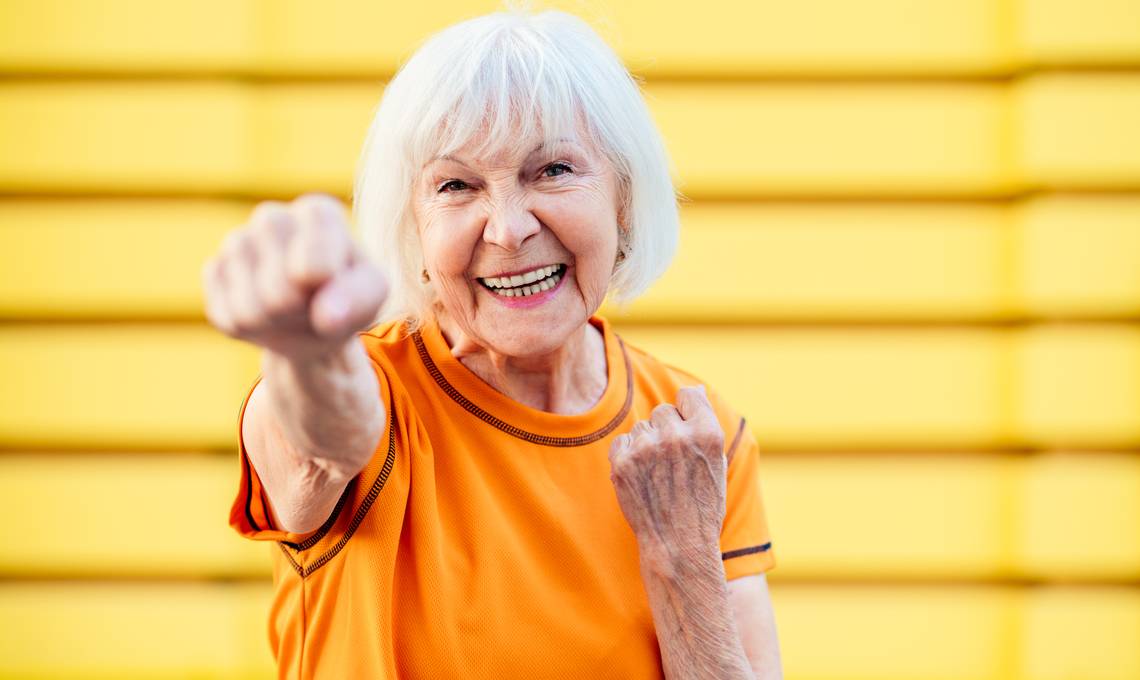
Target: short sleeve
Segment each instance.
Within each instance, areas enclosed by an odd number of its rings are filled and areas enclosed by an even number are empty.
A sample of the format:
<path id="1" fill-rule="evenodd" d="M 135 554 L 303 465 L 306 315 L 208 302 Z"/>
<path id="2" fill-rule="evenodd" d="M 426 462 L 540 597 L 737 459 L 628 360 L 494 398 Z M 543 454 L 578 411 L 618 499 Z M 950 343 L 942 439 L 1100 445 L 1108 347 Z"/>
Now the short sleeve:
<path id="1" fill-rule="evenodd" d="M 260 479 L 248 456 L 242 433 L 242 425 L 246 409 L 251 395 L 263 376 L 259 374 L 248 391 L 239 410 L 237 422 L 237 436 L 239 455 L 240 474 L 237 494 L 230 510 L 229 523 L 241 536 L 253 540 L 272 540 L 299 543 L 317 531 L 301 534 L 285 531 L 274 527 L 269 515 L 268 502 Z"/>
<path id="2" fill-rule="evenodd" d="M 727 580 L 749 575 L 764 573 L 773 569 L 776 565 L 761 489 L 761 478 L 759 466 L 759 447 L 744 418 L 740 418 L 734 432 L 726 432 L 726 451 L 731 451 L 727 485 L 726 514 L 720 538 L 723 563 Z"/>

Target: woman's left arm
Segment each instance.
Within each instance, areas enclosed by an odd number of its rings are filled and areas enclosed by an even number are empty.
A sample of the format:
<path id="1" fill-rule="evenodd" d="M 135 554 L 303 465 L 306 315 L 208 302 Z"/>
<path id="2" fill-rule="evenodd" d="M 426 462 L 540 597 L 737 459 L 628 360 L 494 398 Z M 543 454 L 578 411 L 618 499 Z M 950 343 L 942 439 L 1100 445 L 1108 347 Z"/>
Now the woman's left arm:
<path id="1" fill-rule="evenodd" d="M 747 576 L 725 582 L 719 553 L 678 564 L 661 555 L 665 552 L 642 547 L 641 573 L 651 607 L 667 678 L 671 680 L 697 678 L 743 678 L 762 680 L 781 680 L 783 676 L 773 612 L 764 575 Z"/>
<path id="2" fill-rule="evenodd" d="M 637 422 L 629 433 L 617 437 L 610 451 L 611 475 L 620 506 L 637 539 L 642 579 L 652 611 L 666 677 L 672 680 L 782 678 L 767 590 L 746 577 L 727 583 L 718 540 L 725 513 L 727 459 L 724 455 L 724 435 L 702 388 L 683 388 L 678 394 L 676 407 L 664 404 L 655 408 L 649 420 Z"/>
<path id="3" fill-rule="evenodd" d="M 738 632 L 755 676 L 759 680 L 783 680 L 783 675 L 776 622 L 765 573 L 738 577 L 727 582 L 730 602 Z"/>

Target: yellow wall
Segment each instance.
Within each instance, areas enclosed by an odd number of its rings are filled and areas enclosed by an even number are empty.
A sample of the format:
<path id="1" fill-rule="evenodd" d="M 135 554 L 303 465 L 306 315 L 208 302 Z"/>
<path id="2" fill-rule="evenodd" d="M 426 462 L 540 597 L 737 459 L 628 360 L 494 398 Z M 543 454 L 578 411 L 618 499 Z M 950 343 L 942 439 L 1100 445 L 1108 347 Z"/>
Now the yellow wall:
<path id="1" fill-rule="evenodd" d="M 556 2 L 594 22 L 640 76 L 677 165 L 679 186 L 686 196 L 682 250 L 672 271 L 644 298 L 617 315 L 624 335 L 708 379 L 745 412 L 762 445 L 765 498 L 780 564 L 770 577 L 788 680 L 1135 679 L 1140 675 L 1140 3 L 1135 0 L 712 0 L 684 3 Z M 257 370 L 257 353 L 205 325 L 198 268 L 258 200 L 316 190 L 348 196 L 355 159 L 384 80 L 430 31 L 497 6 L 492 2 L 391 3 L 342 0 L 2 0 L 0 9 L 0 526 L 0 678 L 269 678 L 267 547 L 243 542 L 225 524 L 236 481 L 236 411 Z"/>

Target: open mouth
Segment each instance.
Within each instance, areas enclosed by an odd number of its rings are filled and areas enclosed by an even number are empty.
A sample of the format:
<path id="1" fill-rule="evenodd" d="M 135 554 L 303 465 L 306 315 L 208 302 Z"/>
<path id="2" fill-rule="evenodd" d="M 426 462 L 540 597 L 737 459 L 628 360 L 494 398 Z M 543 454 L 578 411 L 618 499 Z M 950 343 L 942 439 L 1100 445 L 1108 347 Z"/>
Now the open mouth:
<path id="1" fill-rule="evenodd" d="M 495 294 L 504 297 L 527 297 L 550 289 L 557 285 L 566 272 L 566 264 L 553 264 L 534 269 L 523 273 L 507 276 L 478 278 L 479 282 L 486 288 Z"/>

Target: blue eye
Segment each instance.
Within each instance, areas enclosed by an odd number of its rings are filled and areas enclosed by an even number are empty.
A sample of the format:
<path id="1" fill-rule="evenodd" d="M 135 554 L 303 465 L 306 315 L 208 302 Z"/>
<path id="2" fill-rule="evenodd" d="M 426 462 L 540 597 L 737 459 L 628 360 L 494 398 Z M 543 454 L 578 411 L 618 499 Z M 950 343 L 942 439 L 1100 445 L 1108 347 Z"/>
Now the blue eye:
<path id="1" fill-rule="evenodd" d="M 460 180 L 454 179 L 446 182 L 438 188 L 438 193 L 444 193 L 449 192 L 448 188 L 454 185 L 458 185 L 456 190 L 461 190 L 467 188 L 467 184 Z"/>
<path id="2" fill-rule="evenodd" d="M 573 172 L 569 165 L 560 162 L 556 162 L 545 167 L 543 171 L 545 176 L 550 177 L 558 176 L 567 172 Z M 549 174 L 549 171 L 561 168 L 565 171 L 554 174 Z"/>

